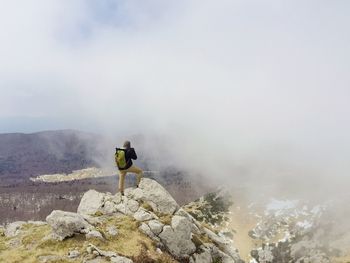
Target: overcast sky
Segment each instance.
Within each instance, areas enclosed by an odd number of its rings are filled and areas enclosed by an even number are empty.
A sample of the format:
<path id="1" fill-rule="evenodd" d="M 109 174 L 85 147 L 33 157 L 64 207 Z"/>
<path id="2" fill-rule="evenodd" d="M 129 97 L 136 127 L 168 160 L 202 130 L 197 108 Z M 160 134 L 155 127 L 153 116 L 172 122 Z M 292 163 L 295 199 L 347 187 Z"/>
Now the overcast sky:
<path id="1" fill-rule="evenodd" d="M 124 127 L 135 129 L 155 127 L 167 128 L 171 124 L 190 126 L 194 122 L 204 122 L 237 123 L 249 129 L 289 129 L 328 128 L 345 129 L 348 134 L 350 82 L 350 29 L 350 1 L 228 1 L 147 1 L 119 0 L 98 1 L 38 0 L 34 1 L 5 1 L 0 8 L 0 121 L 0 132 L 32 131 L 56 128 L 99 129 L 117 127 L 123 118 Z"/>
<path id="2" fill-rule="evenodd" d="M 168 1 L 160 0 L 79 0 L 36 0 L 19 1 L 3 1 L 0 11 L 0 132 L 29 132 L 41 130 L 70 128 L 83 130 L 125 134 L 162 133 L 178 139 L 173 143 L 186 146 L 189 155 L 217 147 L 237 163 L 254 161 L 275 166 L 292 167 L 312 168 L 316 166 L 323 171 L 330 170 L 348 174 L 350 147 L 350 15 L 350 1 L 298 0 L 283 1 L 277 0 Z M 325 160 L 331 160 L 332 166 L 320 166 Z"/>

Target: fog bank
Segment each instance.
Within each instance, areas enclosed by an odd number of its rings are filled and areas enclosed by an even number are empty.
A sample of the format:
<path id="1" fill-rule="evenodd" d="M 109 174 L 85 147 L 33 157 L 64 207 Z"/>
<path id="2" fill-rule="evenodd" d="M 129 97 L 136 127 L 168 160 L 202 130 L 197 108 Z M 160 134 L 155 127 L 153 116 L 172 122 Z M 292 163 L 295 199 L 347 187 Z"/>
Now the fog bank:
<path id="1" fill-rule="evenodd" d="M 136 134 L 145 136 L 149 151 L 139 154 L 157 154 L 165 157 L 160 162 L 173 164 L 217 182 L 237 184 L 267 184 L 277 191 L 308 192 L 311 187 L 313 194 L 332 197 L 349 183 L 350 130 L 349 83 L 349 18 L 346 12 L 350 5 L 344 1 L 300 1 L 294 2 L 266 1 L 180 1 L 165 3 L 157 0 L 147 1 L 44 1 L 37 0 L 24 3 L 16 1 L 4 4 L 0 12 L 1 33 L 0 38 L 0 54 L 2 61 L 0 68 L 0 119 L 6 119 L 4 130 L 11 128 L 11 120 L 20 118 L 31 120 L 26 128 L 35 130 L 36 124 L 40 122 L 40 128 L 46 128 L 39 120 L 51 120 L 49 128 L 73 128 L 97 132 L 115 139 L 115 144 Z"/>

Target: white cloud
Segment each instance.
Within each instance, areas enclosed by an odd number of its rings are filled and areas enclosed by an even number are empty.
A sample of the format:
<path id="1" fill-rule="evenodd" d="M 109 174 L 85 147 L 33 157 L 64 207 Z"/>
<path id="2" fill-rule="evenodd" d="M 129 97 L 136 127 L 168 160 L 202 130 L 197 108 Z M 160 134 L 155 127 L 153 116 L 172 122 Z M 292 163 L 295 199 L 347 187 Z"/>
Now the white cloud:
<path id="1" fill-rule="evenodd" d="M 349 148 L 349 58 L 348 4 L 343 1 L 264 1 L 185 1 L 167 2 L 155 1 L 105 1 L 105 6 L 88 1 L 12 1 L 3 5 L 0 12 L 0 92 L 0 118 L 31 116 L 66 120 L 68 128 L 82 128 L 81 123 L 91 123 L 92 129 L 128 133 L 160 132 L 171 136 L 176 146 L 181 141 L 181 147 L 173 147 L 177 151 L 185 151 L 185 157 L 195 169 L 204 169 L 211 173 L 234 173 L 236 168 L 244 166 L 254 178 L 295 174 L 347 174 L 350 168 L 348 164 Z M 210 163 L 211 151 L 215 151 L 214 164 Z"/>

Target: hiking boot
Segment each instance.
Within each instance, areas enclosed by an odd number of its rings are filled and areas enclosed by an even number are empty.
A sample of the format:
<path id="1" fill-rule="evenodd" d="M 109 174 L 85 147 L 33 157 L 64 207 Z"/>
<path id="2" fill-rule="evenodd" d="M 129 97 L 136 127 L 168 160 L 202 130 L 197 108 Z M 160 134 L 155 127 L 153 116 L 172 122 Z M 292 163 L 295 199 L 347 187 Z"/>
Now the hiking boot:
<path id="1" fill-rule="evenodd" d="M 124 192 L 121 192 L 121 195 L 124 196 Z"/>

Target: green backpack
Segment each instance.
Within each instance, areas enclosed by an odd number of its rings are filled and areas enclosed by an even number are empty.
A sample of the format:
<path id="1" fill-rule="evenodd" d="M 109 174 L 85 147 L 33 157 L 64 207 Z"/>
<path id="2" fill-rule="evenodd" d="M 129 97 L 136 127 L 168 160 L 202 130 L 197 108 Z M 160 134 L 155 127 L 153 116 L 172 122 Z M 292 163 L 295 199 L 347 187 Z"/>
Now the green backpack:
<path id="1" fill-rule="evenodd" d="M 127 163 L 126 162 L 125 154 L 125 150 L 121 149 L 116 149 L 115 157 L 115 161 L 118 167 L 122 169 L 126 167 Z"/>

